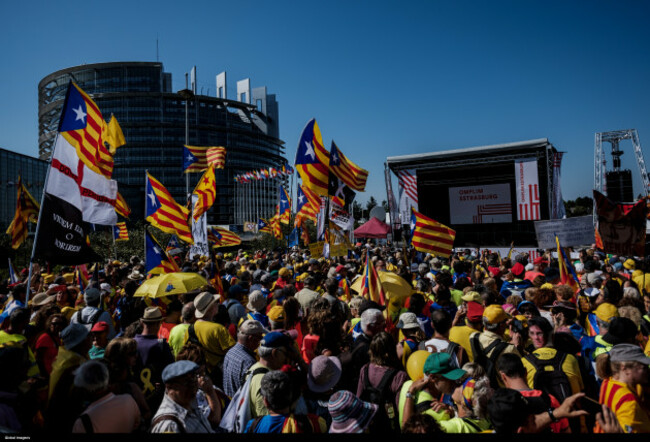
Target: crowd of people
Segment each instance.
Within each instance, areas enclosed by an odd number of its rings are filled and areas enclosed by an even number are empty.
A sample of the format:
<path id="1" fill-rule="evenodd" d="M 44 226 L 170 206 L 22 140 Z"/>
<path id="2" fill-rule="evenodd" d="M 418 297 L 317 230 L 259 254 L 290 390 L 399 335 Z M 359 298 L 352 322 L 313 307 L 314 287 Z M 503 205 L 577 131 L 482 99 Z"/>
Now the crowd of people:
<path id="1" fill-rule="evenodd" d="M 209 283 L 195 291 L 159 298 L 133 296 L 147 277 L 139 257 L 94 265 L 88 283 L 80 285 L 72 267 L 56 267 L 50 274 L 34 263 L 30 282 L 25 268 L 18 283 L 1 282 L 0 379 L 0 429 L 7 433 L 32 434 L 79 433 L 496 433 L 538 432 L 561 433 L 650 433 L 650 391 L 648 382 L 650 321 L 650 269 L 646 260 L 604 254 L 594 247 L 583 249 L 573 263 L 579 281 L 564 281 L 551 250 L 532 261 L 527 253 L 505 258 L 488 250 L 457 250 L 447 259 L 383 245 L 359 244 L 345 257 L 326 259 L 299 248 L 221 253 L 182 262 L 182 272 L 201 274 Z M 384 289 L 385 300 L 364 296 L 364 267 L 370 262 L 381 280 L 387 271 L 402 279 L 407 290 Z"/>

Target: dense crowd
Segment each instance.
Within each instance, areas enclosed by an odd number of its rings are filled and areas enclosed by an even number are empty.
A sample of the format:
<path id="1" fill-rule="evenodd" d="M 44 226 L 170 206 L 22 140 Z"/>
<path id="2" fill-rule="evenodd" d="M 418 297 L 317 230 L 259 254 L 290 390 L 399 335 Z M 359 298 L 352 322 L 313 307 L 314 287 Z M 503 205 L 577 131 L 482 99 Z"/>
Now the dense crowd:
<path id="1" fill-rule="evenodd" d="M 28 269 L 22 269 L 20 283 L 2 282 L 0 349 L 0 424 L 2 431 L 24 434 L 87 433 L 467 433 L 564 432 L 585 433 L 650 432 L 650 392 L 648 381 L 650 318 L 650 271 L 645 260 L 608 255 L 594 248 L 583 249 L 573 264 L 580 282 L 562 284 L 558 262 L 550 251 L 532 261 L 527 254 L 504 258 L 487 250 L 456 250 L 449 259 L 369 243 L 359 244 L 345 257 L 326 259 L 300 249 L 240 251 L 180 262 L 183 272 L 201 274 L 209 283 L 195 291 L 159 298 L 133 296 L 147 277 L 139 257 L 95 265 L 86 284 L 80 284 L 70 266 L 51 273 L 34 264 L 27 305 Z M 392 278 L 384 287 L 385 301 L 362 296 L 365 262 L 372 262 L 379 279 Z"/>

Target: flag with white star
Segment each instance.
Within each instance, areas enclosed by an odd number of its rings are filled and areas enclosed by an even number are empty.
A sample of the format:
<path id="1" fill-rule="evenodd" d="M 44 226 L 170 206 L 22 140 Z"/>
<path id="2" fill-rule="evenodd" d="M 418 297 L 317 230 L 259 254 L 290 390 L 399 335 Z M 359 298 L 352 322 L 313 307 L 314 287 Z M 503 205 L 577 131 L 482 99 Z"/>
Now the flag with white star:
<path id="1" fill-rule="evenodd" d="M 147 172 L 147 177 L 145 197 L 145 219 L 153 226 L 158 228 L 164 232 L 177 235 L 179 239 L 189 244 L 194 244 L 191 231 L 188 223 L 189 211 L 186 207 L 179 205 L 164 186 Z"/>
<path id="2" fill-rule="evenodd" d="M 149 232 L 145 227 L 145 270 L 147 274 L 162 274 L 167 273 L 180 272 L 180 269 L 174 260 L 169 257 L 166 252 Z"/>
<path id="3" fill-rule="evenodd" d="M 302 132 L 296 154 L 295 166 L 302 180 L 303 184 L 311 189 L 320 195 L 327 195 L 327 190 L 329 171 L 329 152 L 324 148 L 321 133 L 315 119 L 311 119 L 307 124 Z"/>
<path id="4" fill-rule="evenodd" d="M 114 240 L 117 241 L 122 241 L 127 240 L 129 239 L 127 227 L 125 222 L 120 222 L 113 226 L 113 230 Z"/>
<path id="5" fill-rule="evenodd" d="M 330 171 L 353 190 L 362 192 L 365 191 L 365 187 L 368 175 L 368 171 L 361 168 L 351 161 L 344 155 L 332 140 L 331 146 L 329 163 Z"/>
<path id="6" fill-rule="evenodd" d="M 280 222 L 284 224 L 289 224 L 291 215 L 291 202 L 286 190 L 283 186 L 279 186 L 279 208 Z"/>

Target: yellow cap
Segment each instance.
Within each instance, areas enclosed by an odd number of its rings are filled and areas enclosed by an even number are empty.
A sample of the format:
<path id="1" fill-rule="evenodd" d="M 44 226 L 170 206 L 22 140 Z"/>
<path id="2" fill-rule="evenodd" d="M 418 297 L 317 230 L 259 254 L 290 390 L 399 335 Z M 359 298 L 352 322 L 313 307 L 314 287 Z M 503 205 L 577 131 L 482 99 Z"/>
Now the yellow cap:
<path id="1" fill-rule="evenodd" d="M 461 299 L 464 301 L 468 302 L 472 301 L 480 303 L 483 302 L 479 293 L 475 291 L 468 291 L 468 292 L 462 295 Z"/>
<path id="2" fill-rule="evenodd" d="M 504 311 L 503 307 L 497 304 L 493 304 L 485 308 L 483 314 L 483 318 L 486 318 L 490 324 L 497 324 L 505 321 L 512 317 Z"/>
<path id="3" fill-rule="evenodd" d="M 284 320 L 284 311 L 283 307 L 279 305 L 275 305 L 270 309 L 268 313 L 268 317 L 271 321 L 276 322 L 283 322 Z"/>
<path id="4" fill-rule="evenodd" d="M 617 307 L 610 303 L 605 302 L 599 305 L 594 312 L 598 319 L 609 323 L 613 318 L 620 316 L 618 312 Z"/>
<path id="5" fill-rule="evenodd" d="M 635 262 L 634 260 L 630 258 L 631 259 L 627 259 L 623 264 L 624 267 L 629 270 L 634 270 L 635 268 Z"/>

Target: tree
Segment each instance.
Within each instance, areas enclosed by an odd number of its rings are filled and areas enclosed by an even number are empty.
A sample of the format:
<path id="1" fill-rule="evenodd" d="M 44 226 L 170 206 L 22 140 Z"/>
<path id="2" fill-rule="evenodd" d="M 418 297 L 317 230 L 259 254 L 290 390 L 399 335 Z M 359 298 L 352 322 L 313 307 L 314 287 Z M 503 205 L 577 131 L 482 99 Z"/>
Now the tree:
<path id="1" fill-rule="evenodd" d="M 390 209 L 387 201 L 386 200 L 382 200 L 381 205 L 384 210 L 386 213 L 390 213 Z"/>
<path id="2" fill-rule="evenodd" d="M 565 209 L 567 217 L 574 217 L 590 215 L 593 213 L 593 199 L 590 197 L 579 197 L 574 200 L 565 201 Z"/>
<path id="3" fill-rule="evenodd" d="M 372 209 L 378 205 L 377 201 L 376 200 L 372 195 L 366 204 L 366 208 L 368 212 L 369 213 Z"/>
<path id="4" fill-rule="evenodd" d="M 363 215 L 363 209 L 360 203 L 356 201 L 353 201 L 352 206 L 352 214 L 355 221 L 361 219 Z"/>

